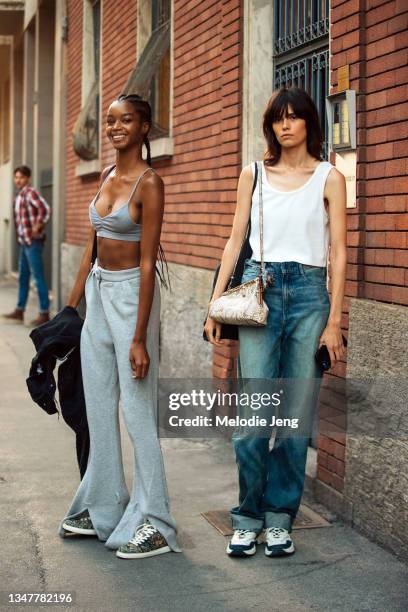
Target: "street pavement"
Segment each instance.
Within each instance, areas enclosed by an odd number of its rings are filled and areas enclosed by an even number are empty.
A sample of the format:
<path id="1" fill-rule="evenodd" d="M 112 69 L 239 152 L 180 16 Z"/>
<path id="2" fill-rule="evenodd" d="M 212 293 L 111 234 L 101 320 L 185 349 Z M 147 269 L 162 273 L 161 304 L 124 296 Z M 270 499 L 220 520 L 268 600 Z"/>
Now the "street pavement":
<path id="1" fill-rule="evenodd" d="M 75 456 L 74 435 L 61 418 L 45 414 L 29 397 L 25 382 L 34 352 L 28 329 L 21 325 L 10 325 L 0 320 L 0 428 L 0 581 L 0 610 L 18 610 L 31 607 L 7 603 L 9 593 L 22 592 L 49 593 L 73 592 L 76 600 L 72 607 L 47 605 L 47 609 L 90 611 L 174 611 L 180 612 L 265 610 L 269 612 L 332 611 L 404 611 L 408 609 L 408 569 L 405 564 L 326 512 L 333 523 L 332 527 L 297 530 L 293 533 L 298 552 L 291 557 L 270 559 L 265 556 L 261 546 L 255 556 L 247 559 L 231 559 L 224 553 L 228 540 L 214 529 L 200 514 L 204 511 L 227 508 L 237 503 L 236 469 L 231 444 L 222 440 L 162 440 L 173 513 L 179 526 L 179 541 L 183 549 L 182 555 L 173 553 L 142 560 L 120 560 L 97 539 L 82 537 L 59 538 L 57 526 L 67 510 L 79 480 Z M 17 290 L 15 280 L 2 279 L 0 283 L 0 313 L 13 310 Z M 128 482 L 131 482 L 132 467 L 130 443 L 122 426 L 125 469 Z M 27 319 L 33 318 L 37 313 L 35 296 L 31 296 Z"/>

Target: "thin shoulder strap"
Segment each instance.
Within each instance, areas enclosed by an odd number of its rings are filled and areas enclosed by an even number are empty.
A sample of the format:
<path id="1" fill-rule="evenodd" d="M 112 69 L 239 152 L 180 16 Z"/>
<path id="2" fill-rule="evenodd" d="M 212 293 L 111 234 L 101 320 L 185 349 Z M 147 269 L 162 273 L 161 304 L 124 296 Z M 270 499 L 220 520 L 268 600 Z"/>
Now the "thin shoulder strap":
<path id="1" fill-rule="evenodd" d="M 106 181 L 108 177 L 112 171 L 116 166 L 116 164 L 113 164 L 109 169 L 104 178 L 94 199 L 95 200 L 97 199 L 103 186 Z"/>
<path id="2" fill-rule="evenodd" d="M 130 202 L 134 194 L 135 193 L 140 181 L 145 174 L 150 170 L 154 172 L 155 173 L 156 171 L 151 167 L 147 167 L 138 178 L 135 184 L 129 197 L 129 202 Z"/>

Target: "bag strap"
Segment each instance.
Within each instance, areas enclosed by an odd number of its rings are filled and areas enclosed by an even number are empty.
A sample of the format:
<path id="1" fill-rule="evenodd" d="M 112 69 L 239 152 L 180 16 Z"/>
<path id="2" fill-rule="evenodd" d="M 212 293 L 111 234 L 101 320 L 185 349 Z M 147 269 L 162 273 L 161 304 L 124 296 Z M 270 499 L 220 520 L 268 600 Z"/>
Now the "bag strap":
<path id="1" fill-rule="evenodd" d="M 260 275 L 261 285 L 263 289 L 263 278 L 265 270 L 264 258 L 263 243 L 263 205 L 262 182 L 262 169 L 263 161 L 259 162 L 259 218 L 260 240 L 260 246 L 261 266 Z"/>
<path id="2" fill-rule="evenodd" d="M 244 238 L 241 244 L 240 251 L 236 259 L 234 266 L 227 289 L 230 289 L 233 280 L 235 276 L 235 273 L 238 262 L 239 261 L 240 253 L 245 242 L 249 236 L 250 230 L 250 215 Z M 258 166 L 256 162 L 254 162 L 254 175 L 251 198 L 252 197 L 256 188 L 258 176 Z M 251 210 L 252 208 L 252 198 L 251 200 Z"/>

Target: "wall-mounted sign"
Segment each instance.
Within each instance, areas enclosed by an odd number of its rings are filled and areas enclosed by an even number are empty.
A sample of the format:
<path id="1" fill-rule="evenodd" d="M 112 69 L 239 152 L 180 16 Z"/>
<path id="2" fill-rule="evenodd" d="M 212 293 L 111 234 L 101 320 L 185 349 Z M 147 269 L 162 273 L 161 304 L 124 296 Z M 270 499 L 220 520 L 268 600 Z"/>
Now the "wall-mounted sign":
<path id="1" fill-rule="evenodd" d="M 335 167 L 344 175 L 346 182 L 347 204 L 347 208 L 355 208 L 357 203 L 356 200 L 356 178 L 357 156 L 356 151 L 345 151 L 337 152 L 336 150 L 335 161 Z"/>
<path id="2" fill-rule="evenodd" d="M 337 69 L 337 92 L 339 93 L 346 90 L 350 88 L 349 79 L 349 64 L 342 66 Z"/>
<path id="3" fill-rule="evenodd" d="M 356 149 L 356 98 L 354 90 L 347 89 L 343 92 L 330 95 L 326 97 L 326 110 L 329 129 L 329 149 L 334 151 Z"/>

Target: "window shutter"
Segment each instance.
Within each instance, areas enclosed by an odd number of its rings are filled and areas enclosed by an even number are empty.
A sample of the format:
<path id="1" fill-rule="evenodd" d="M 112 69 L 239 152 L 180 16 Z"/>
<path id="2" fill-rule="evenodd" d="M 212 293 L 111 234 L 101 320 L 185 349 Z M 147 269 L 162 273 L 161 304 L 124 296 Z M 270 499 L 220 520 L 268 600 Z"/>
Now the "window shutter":
<path id="1" fill-rule="evenodd" d="M 124 94 L 137 94 L 146 99 L 148 98 L 152 79 L 157 71 L 164 56 L 170 45 L 170 21 L 166 21 L 162 26 L 153 31 L 139 59 L 130 75 L 125 87 L 122 92 Z"/>
<path id="2" fill-rule="evenodd" d="M 73 128 L 73 146 L 76 153 L 81 159 L 90 160 L 98 158 L 98 122 L 99 94 L 99 81 L 95 81 L 92 86 L 84 105 Z"/>

